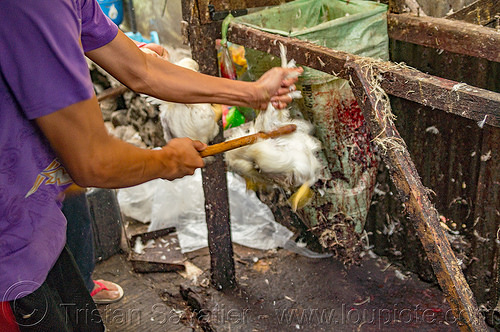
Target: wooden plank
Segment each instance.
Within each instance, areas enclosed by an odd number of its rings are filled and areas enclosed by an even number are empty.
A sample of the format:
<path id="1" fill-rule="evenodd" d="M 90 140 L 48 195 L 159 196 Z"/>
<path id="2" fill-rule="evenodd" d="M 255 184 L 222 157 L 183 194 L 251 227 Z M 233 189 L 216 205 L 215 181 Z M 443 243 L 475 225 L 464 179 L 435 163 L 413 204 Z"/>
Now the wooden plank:
<path id="1" fill-rule="evenodd" d="M 454 21 L 442 18 L 426 17 L 418 17 L 406 14 L 388 14 L 388 32 L 390 38 L 403 41 L 453 52 L 487 59 L 491 61 L 500 62 L 500 32 L 494 29 L 488 28 L 465 22 L 458 24 Z"/>
<path id="2" fill-rule="evenodd" d="M 138 240 L 143 244 L 146 244 L 152 240 L 153 244 L 143 248 L 143 253 L 138 253 L 132 250 L 129 254 L 129 258 L 135 271 L 144 273 L 178 271 L 185 269 L 184 258 L 179 243 L 175 227 L 169 227 L 155 231 L 135 234 L 129 239 L 129 247 L 133 248 Z"/>
<path id="3" fill-rule="evenodd" d="M 208 233 L 208 241 L 211 258 L 211 282 L 219 290 L 230 289 L 236 286 L 232 243 L 230 229 L 230 219 L 227 182 L 223 155 L 214 156 L 214 161 L 202 169 L 203 187 L 205 198 L 205 208 Z M 218 76 L 217 55 L 215 44 L 215 40 L 220 34 L 220 25 L 216 22 L 201 25 L 198 8 L 198 0 L 182 0 L 183 20 L 189 23 L 187 31 L 193 58 L 199 64 L 200 72 L 214 76 Z M 222 127 L 218 135 L 212 143 L 218 143 L 224 141 Z"/>
<path id="4" fill-rule="evenodd" d="M 391 177 L 405 206 L 407 213 L 414 223 L 416 232 L 421 241 L 442 289 L 462 331 L 486 331 L 487 328 L 476 303 L 449 243 L 440 224 L 438 214 L 428 197 L 428 191 L 422 184 L 419 176 L 403 141 L 393 123 L 387 117 L 390 104 L 387 98 L 380 99 L 382 95 L 378 93 L 376 87 L 371 83 L 375 73 L 362 62 L 349 61 L 346 66 L 352 72 L 351 86 L 361 108 L 371 128 L 371 132 L 379 139 L 375 142 L 386 142 L 387 146 L 379 143 L 380 148 L 385 151 L 382 155 L 386 164 L 390 167 Z M 393 146 L 391 142 L 398 142 L 399 146 Z"/>
<path id="5" fill-rule="evenodd" d="M 438 109 L 470 119 L 477 121 L 486 119 L 484 123 L 500 128 L 500 94 L 460 83 L 425 74 L 415 69 L 389 62 L 378 61 L 370 58 L 366 58 L 344 52 L 334 50 L 308 42 L 268 33 L 239 24 L 231 24 L 228 33 L 228 40 L 241 45 L 279 56 L 279 49 L 278 42 L 282 43 L 287 49 L 288 57 L 296 60 L 298 64 L 307 66 L 342 78 L 350 79 L 344 64 L 349 60 L 362 60 L 378 70 L 384 78 L 381 83 L 384 90 L 389 94 L 419 103 L 423 105 Z"/>
<path id="6" fill-rule="evenodd" d="M 232 289 L 236 286 L 235 271 L 232 242 L 231 240 L 229 207 L 227 183 L 223 155 L 217 155 L 214 162 L 213 162 L 202 170 L 203 180 L 203 186 L 205 197 L 205 208 L 208 232 L 208 240 L 211 262 L 211 279 L 212 283 L 217 290 L 223 290 Z"/>
<path id="7" fill-rule="evenodd" d="M 456 12 L 445 17 L 447 19 L 459 20 L 479 25 L 485 25 L 493 21 L 498 13 L 500 13 L 500 0 L 479 0 L 471 4 Z"/>

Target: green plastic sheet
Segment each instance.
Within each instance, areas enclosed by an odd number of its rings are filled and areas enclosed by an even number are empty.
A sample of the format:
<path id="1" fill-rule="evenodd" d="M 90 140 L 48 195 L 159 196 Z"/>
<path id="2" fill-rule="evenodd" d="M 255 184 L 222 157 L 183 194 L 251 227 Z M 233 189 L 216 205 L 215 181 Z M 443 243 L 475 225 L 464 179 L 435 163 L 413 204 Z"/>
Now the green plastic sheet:
<path id="1" fill-rule="evenodd" d="M 376 2 L 359 0 L 297 0 L 279 6 L 266 9 L 247 15 L 230 19 L 234 22 L 242 24 L 267 32 L 308 41 L 326 47 L 359 55 L 388 60 L 389 56 L 388 49 L 387 20 L 386 16 L 387 6 Z M 279 66 L 279 59 L 258 51 L 248 49 L 246 54 L 252 72 L 258 77 L 272 66 Z M 302 76 L 302 80 L 310 80 L 310 84 L 333 79 L 329 75 L 306 67 L 306 72 Z"/>

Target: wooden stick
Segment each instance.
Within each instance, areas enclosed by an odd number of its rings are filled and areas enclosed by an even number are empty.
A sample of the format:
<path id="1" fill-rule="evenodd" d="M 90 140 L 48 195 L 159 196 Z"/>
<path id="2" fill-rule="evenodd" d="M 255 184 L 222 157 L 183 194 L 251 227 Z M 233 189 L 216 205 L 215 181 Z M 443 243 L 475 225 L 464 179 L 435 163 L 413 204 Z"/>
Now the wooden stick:
<path id="1" fill-rule="evenodd" d="M 104 100 L 113 98 L 123 94 L 124 93 L 129 90 L 127 86 L 122 85 L 117 87 L 107 89 L 98 94 L 97 97 L 98 102 L 100 102 Z"/>
<path id="2" fill-rule="evenodd" d="M 255 143 L 259 139 L 264 139 L 273 138 L 284 135 L 289 134 L 295 131 L 297 127 L 293 124 L 289 124 L 267 133 L 263 132 L 241 137 L 231 140 L 209 146 L 203 151 L 199 153 L 203 157 L 211 156 L 217 154 L 221 153 L 244 146 L 249 145 Z"/>

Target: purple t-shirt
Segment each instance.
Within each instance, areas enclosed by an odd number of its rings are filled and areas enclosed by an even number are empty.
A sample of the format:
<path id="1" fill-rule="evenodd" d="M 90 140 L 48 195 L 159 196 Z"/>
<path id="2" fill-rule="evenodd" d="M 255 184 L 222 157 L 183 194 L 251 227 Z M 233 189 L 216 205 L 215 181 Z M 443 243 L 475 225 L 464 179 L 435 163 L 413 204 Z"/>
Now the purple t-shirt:
<path id="1" fill-rule="evenodd" d="M 71 183 L 71 179 L 59 161 L 33 120 L 78 102 L 91 98 L 94 93 L 84 53 L 108 44 L 116 36 L 118 29 L 102 12 L 95 0 L 2 0 L 0 14 L 0 301 L 8 301 L 27 295 L 39 287 L 56 261 L 65 243 L 66 221 L 60 210 L 62 191 Z"/>

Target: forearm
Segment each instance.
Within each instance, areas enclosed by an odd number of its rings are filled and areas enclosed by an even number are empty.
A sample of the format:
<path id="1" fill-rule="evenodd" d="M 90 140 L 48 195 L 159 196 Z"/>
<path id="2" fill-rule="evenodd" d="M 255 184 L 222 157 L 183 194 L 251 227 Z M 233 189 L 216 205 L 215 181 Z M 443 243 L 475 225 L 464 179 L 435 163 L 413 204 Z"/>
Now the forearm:
<path id="1" fill-rule="evenodd" d="M 191 173 L 190 170 L 182 169 L 183 164 L 179 164 L 179 159 L 186 159 L 185 155 L 180 157 L 178 151 L 167 146 L 160 150 L 149 150 L 139 148 L 110 136 L 105 129 L 100 111 L 95 97 L 89 100 L 83 101 L 43 117 L 36 119 L 38 125 L 60 158 L 70 175 L 78 185 L 86 187 L 90 186 L 94 187 L 115 188 L 131 186 L 157 178 L 171 179 Z M 192 148 L 192 155 L 196 155 L 196 151 Z M 193 169 L 201 165 L 194 163 Z"/>
<path id="2" fill-rule="evenodd" d="M 141 149 L 110 136 L 109 138 L 102 142 L 103 146 L 93 147 L 88 156 L 94 160 L 86 160 L 86 155 L 79 155 L 66 156 L 60 153 L 63 163 L 77 185 L 87 187 L 112 188 L 119 188 L 131 186 L 146 182 L 153 179 L 158 178 L 161 173 L 162 164 L 158 155 L 164 151 L 160 150 L 153 150 Z"/>
<path id="3" fill-rule="evenodd" d="M 260 99 L 265 98 L 260 95 L 262 93 L 255 82 L 246 82 L 230 80 L 223 78 L 215 77 L 198 73 L 191 70 L 174 65 L 156 57 L 146 56 L 147 66 L 147 70 L 143 76 L 143 83 L 139 88 L 138 92 L 153 96 L 157 98 L 174 102 L 185 103 L 220 103 L 238 106 L 248 106 Z"/>
<path id="4" fill-rule="evenodd" d="M 271 74 L 266 73 L 258 82 L 246 82 L 230 80 L 201 74 L 175 65 L 158 57 L 142 53 L 133 42 L 120 32 L 116 38 L 108 44 L 98 49 L 88 52 L 86 55 L 106 70 L 112 75 L 133 90 L 142 93 L 164 100 L 183 103 L 219 103 L 265 109 L 269 101 L 282 102 L 280 107 L 284 107 L 292 99 L 287 95 L 297 78 L 286 78 L 294 69 L 288 70 L 275 68 Z M 295 70 L 300 73 L 299 69 Z"/>

